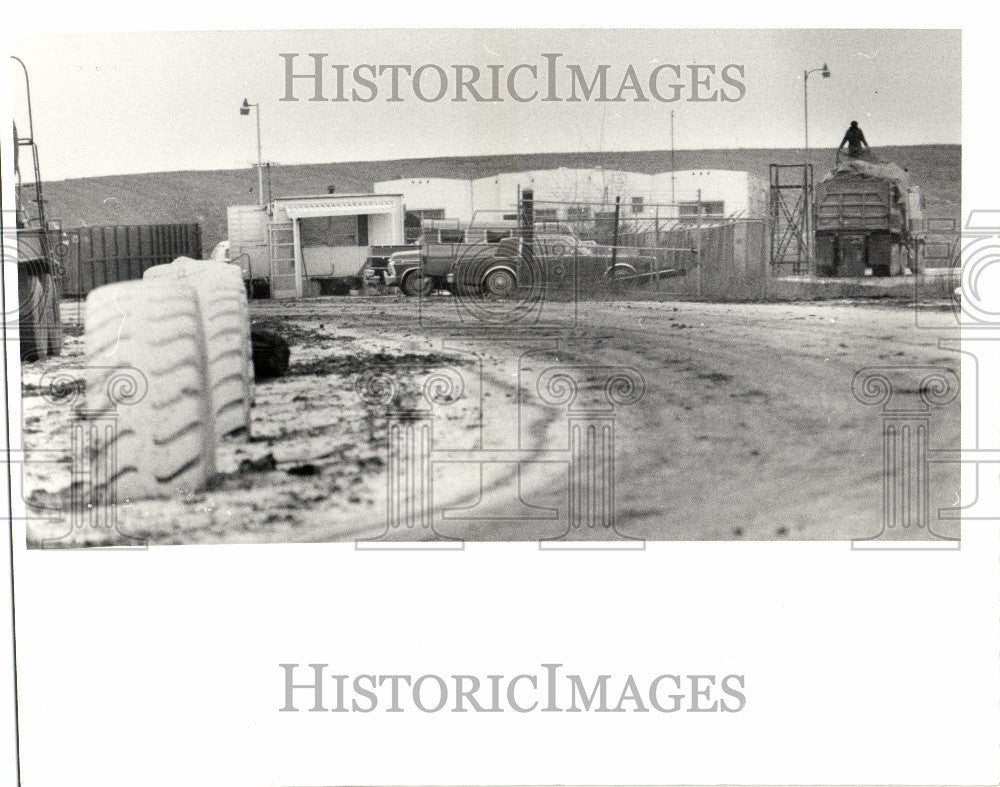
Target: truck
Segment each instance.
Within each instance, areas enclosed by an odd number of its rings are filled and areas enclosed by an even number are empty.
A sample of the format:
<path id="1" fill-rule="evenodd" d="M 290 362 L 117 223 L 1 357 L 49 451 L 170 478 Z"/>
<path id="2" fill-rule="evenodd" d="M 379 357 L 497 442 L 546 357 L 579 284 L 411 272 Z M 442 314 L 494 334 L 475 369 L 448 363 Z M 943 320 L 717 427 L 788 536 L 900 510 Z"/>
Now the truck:
<path id="1" fill-rule="evenodd" d="M 61 354 L 63 341 L 60 311 L 60 258 L 68 248 L 66 237 L 57 223 L 48 221 L 42 187 L 38 151 L 34 138 L 28 71 L 20 57 L 12 56 L 23 72 L 27 104 L 28 136 L 19 136 L 16 122 L 14 126 L 15 201 L 18 286 L 18 305 L 20 356 L 22 362 L 32 362 Z M 20 165 L 22 147 L 30 152 L 33 171 L 33 184 L 23 185 Z M 31 188 L 32 199 L 24 199 L 22 191 Z"/>
<path id="2" fill-rule="evenodd" d="M 924 224 L 922 196 L 905 169 L 870 155 L 863 158 L 838 159 L 835 167 L 818 185 L 815 215 L 815 275 L 823 277 L 893 276 L 918 272 L 919 243 Z"/>
<path id="3" fill-rule="evenodd" d="M 416 247 L 390 254 L 384 277 L 385 285 L 397 285 L 406 296 L 427 296 L 436 290 L 453 289 L 457 284 L 488 297 L 504 297 L 513 293 L 524 276 L 521 265 L 529 256 L 525 240 L 515 228 L 473 228 L 463 230 L 439 230 L 421 236 Z M 583 280 L 620 281 L 647 278 L 657 270 L 657 261 L 651 251 L 603 246 L 591 240 L 582 240 L 566 229 L 545 228 L 532 236 L 530 258 L 550 276 L 570 268 Z"/>

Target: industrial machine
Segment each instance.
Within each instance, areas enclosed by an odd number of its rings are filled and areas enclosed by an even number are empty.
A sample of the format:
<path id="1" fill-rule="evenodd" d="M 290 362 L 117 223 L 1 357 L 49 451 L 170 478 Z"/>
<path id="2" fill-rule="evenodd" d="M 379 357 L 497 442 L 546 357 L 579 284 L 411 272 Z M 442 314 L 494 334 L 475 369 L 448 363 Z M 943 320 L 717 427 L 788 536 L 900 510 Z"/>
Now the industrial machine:
<path id="1" fill-rule="evenodd" d="M 20 137 L 15 124 L 14 130 L 16 222 L 16 233 L 18 260 L 18 288 L 20 355 L 22 362 L 36 361 L 51 355 L 61 355 L 63 337 L 59 310 L 60 306 L 59 277 L 61 269 L 57 252 L 65 249 L 65 239 L 59 227 L 47 221 L 40 173 L 38 152 L 34 137 L 28 73 L 23 61 L 12 56 L 24 73 L 28 118 L 28 137 Z M 34 182 L 27 187 L 22 186 L 20 164 L 20 148 L 27 148 L 31 154 Z M 24 188 L 32 188 L 34 198 L 25 200 L 22 195 Z"/>
<path id="2" fill-rule="evenodd" d="M 818 184 L 815 217 L 815 275 L 832 277 L 890 276 L 918 272 L 919 241 L 923 226 L 923 202 L 918 188 L 912 183 L 908 172 L 903 168 L 868 155 L 864 157 L 838 159 L 836 167 Z"/>

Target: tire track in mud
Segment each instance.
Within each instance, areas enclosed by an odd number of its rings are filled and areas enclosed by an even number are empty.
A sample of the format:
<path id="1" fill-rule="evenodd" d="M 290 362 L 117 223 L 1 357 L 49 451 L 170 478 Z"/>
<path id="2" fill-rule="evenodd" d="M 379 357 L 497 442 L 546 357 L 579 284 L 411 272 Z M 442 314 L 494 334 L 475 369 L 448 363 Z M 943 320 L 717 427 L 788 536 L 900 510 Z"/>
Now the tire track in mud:
<path id="1" fill-rule="evenodd" d="M 621 530 L 645 538 L 863 538 L 878 530 L 881 516 L 881 418 L 879 410 L 860 405 L 851 394 L 852 375 L 863 367 L 891 364 L 942 365 L 935 337 L 920 336 L 912 327 L 912 314 L 904 307 L 861 308 L 832 304 L 793 304 L 772 306 L 680 305 L 678 320 L 699 318 L 693 330 L 672 329 L 658 306 L 635 304 L 610 352 L 653 371 L 646 396 L 634 409 L 622 411 L 622 446 L 629 471 L 618 486 Z M 957 409 L 938 431 L 944 445 L 957 445 Z M 591 316 L 606 326 L 614 325 L 615 305 L 602 305 Z M 626 436 L 631 421 L 635 450 L 629 452 Z M 660 435 L 660 440 L 645 439 L 648 434 Z"/>

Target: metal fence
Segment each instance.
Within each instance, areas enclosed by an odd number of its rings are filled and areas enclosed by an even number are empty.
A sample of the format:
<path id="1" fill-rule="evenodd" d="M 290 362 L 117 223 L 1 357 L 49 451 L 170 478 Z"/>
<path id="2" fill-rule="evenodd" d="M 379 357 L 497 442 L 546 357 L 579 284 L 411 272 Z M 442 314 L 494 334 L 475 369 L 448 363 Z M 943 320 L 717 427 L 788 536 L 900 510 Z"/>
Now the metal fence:
<path id="1" fill-rule="evenodd" d="M 62 293 L 64 297 L 82 298 L 93 289 L 106 284 L 141 278 L 145 270 L 155 265 L 168 263 L 181 256 L 202 258 L 201 227 L 196 223 L 180 224 L 116 225 L 85 227 L 66 230 L 69 247 L 63 261 Z"/>
<path id="2" fill-rule="evenodd" d="M 600 204 L 536 201 L 530 192 L 520 200 L 519 228 L 529 225 L 536 251 L 541 248 L 543 258 L 554 259 L 556 255 L 547 250 L 565 233 L 579 240 L 572 248 L 581 293 L 616 293 L 641 299 L 664 297 L 686 297 L 728 300 L 750 300 L 764 297 L 769 271 L 769 223 L 765 220 L 713 214 L 708 202 L 690 215 L 681 215 L 677 205 L 625 203 L 619 196 L 613 203 Z"/>
<path id="3" fill-rule="evenodd" d="M 917 270 L 922 273 L 929 271 L 933 272 L 955 268 L 960 265 L 961 237 L 959 219 L 952 217 L 927 217 L 925 229 L 921 234 L 917 248 Z"/>

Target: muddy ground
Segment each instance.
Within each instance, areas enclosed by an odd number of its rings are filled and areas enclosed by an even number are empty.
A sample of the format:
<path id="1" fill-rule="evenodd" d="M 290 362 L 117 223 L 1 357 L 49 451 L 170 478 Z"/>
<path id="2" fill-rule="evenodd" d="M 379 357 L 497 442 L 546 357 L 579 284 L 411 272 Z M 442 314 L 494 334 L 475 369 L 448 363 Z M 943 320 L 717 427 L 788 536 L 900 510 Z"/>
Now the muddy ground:
<path id="1" fill-rule="evenodd" d="M 218 453 L 219 478 L 210 489 L 190 495 L 118 506 L 111 530 L 82 526 L 66 514 L 71 463 L 69 406 L 41 395 L 42 375 L 79 362 L 83 338 L 72 328 L 62 357 L 27 366 L 23 379 L 27 493 L 30 506 L 29 539 L 33 545 L 460 539 L 473 540 L 596 539 L 857 539 L 874 537 L 882 527 L 884 410 L 854 398 L 851 379 L 865 367 L 891 367 L 900 380 L 892 406 L 921 408 L 921 382 L 928 368 L 958 371 L 958 354 L 939 348 L 937 332 L 915 330 L 912 308 L 889 302 L 734 304 L 647 302 L 550 303 L 515 326 L 487 330 L 454 298 L 439 295 L 422 302 L 390 296 L 252 302 L 253 321 L 285 333 L 293 349 L 289 375 L 256 385 L 251 435 L 228 439 Z M 940 521 L 937 509 L 956 505 L 959 482 L 955 466 L 931 465 L 929 528 L 896 529 L 892 536 L 921 539 L 958 536 L 958 524 Z M 930 448 L 958 447 L 958 402 L 931 410 Z M 583 450 L 570 439 L 574 433 L 602 441 L 603 458 L 575 487 L 569 480 Z M 417 435 L 418 441 L 390 450 L 390 436 Z M 600 486 L 602 467 L 615 486 Z"/>

